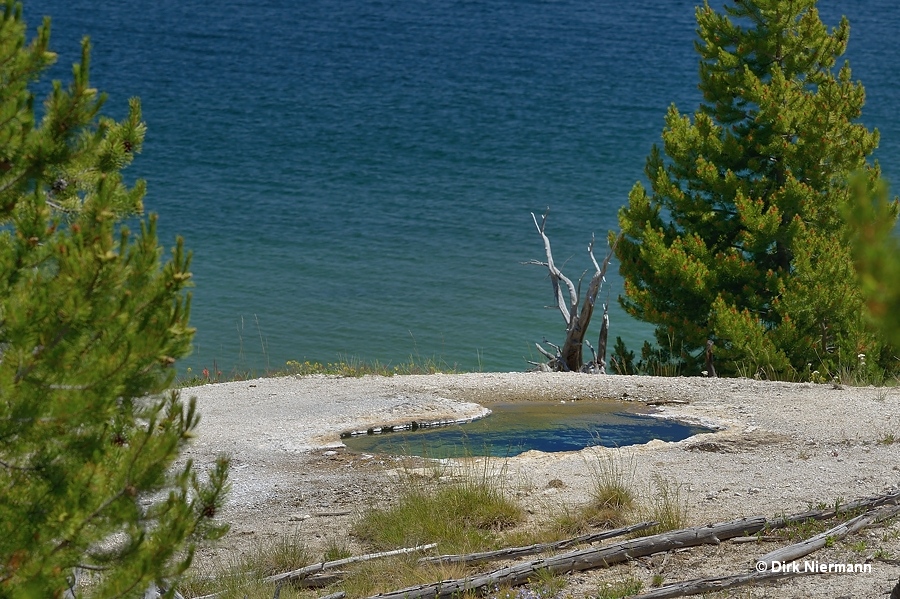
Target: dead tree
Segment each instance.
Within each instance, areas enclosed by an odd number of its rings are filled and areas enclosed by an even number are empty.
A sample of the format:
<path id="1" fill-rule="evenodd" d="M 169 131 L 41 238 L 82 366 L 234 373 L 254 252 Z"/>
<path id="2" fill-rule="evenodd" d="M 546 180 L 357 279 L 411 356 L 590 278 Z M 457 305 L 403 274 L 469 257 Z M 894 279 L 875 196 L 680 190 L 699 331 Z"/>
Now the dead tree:
<path id="1" fill-rule="evenodd" d="M 595 271 L 590 281 L 584 303 L 581 303 L 580 292 L 581 280 L 577 286 L 559 270 L 553 259 L 550 241 L 545 231 L 549 208 L 539 221 L 533 212 L 532 216 L 535 226 L 543 241 L 547 262 L 532 260 L 527 263 L 547 267 L 552 285 L 556 306 L 566 323 L 566 336 L 562 347 L 544 340 L 546 344 L 556 350 L 554 355 L 540 344 L 536 344 L 538 351 L 548 359 L 547 368 L 556 371 L 576 371 L 605 373 L 607 337 L 609 324 L 608 313 L 608 304 L 604 304 L 603 325 L 601 329 L 598 344 L 599 354 L 594 352 L 593 347 L 588 343 L 594 358 L 585 365 L 583 357 L 583 348 L 588 327 L 605 278 L 605 274 L 620 236 L 613 243 L 602 264 L 598 264 L 594 254 L 594 237 L 588 246 L 588 253 L 594 266 Z"/>

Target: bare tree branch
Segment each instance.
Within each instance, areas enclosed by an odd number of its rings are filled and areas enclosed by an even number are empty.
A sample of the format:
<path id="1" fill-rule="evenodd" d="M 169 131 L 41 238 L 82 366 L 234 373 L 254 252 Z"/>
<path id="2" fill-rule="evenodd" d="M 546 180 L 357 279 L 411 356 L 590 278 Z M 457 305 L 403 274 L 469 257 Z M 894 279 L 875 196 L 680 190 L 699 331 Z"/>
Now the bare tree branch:
<path id="1" fill-rule="evenodd" d="M 532 219 L 542 239 L 547 260 L 546 262 L 532 261 L 528 263 L 546 267 L 549 272 L 557 307 L 567 324 L 565 341 L 555 357 L 548 356 L 546 352 L 541 352 L 551 361 L 547 364 L 552 370 L 593 372 L 606 374 L 606 347 L 605 338 L 608 333 L 609 322 L 606 310 L 608 306 L 604 306 L 604 322 L 606 329 L 602 330 L 599 357 L 589 345 L 593 358 L 586 367 L 584 363 L 583 350 L 586 332 L 591 320 L 596 301 L 605 280 L 605 275 L 617 245 L 622 235 L 616 237 L 602 263 L 598 262 L 594 253 L 596 238 L 593 234 L 587 250 L 595 271 L 590 280 L 584 302 L 581 305 L 581 285 L 583 278 L 579 279 L 577 288 L 560 270 L 553 261 L 550 241 L 545 231 L 549 209 L 539 221 L 536 215 L 532 212 Z M 562 287 L 563 283 L 568 290 L 569 302 L 567 305 Z"/>
<path id="2" fill-rule="evenodd" d="M 549 272 L 554 292 L 554 297 L 557 303 L 557 307 L 568 326 L 572 318 L 571 313 L 577 310 L 578 302 L 578 295 L 575 287 L 572 281 L 561 272 L 555 265 L 553 259 L 550 241 L 545 232 L 545 227 L 549 211 L 549 207 L 542 217 L 540 225 L 534 213 L 531 213 L 534 223 L 543 241 L 547 262 L 541 264 L 547 267 Z M 569 294 L 571 310 L 566 304 L 563 291 L 560 285 L 560 280 L 566 285 Z"/>

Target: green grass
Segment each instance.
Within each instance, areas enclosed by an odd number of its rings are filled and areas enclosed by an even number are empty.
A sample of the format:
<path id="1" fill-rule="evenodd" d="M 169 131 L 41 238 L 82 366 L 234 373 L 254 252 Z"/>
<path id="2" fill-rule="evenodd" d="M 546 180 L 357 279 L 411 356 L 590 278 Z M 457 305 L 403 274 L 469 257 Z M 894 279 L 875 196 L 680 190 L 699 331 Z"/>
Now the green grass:
<path id="1" fill-rule="evenodd" d="M 618 449 L 598 448 L 596 454 L 596 460 L 589 463 L 592 474 L 592 487 L 590 491 L 590 500 L 585 504 L 573 507 L 563 504 L 557 507 L 541 536 L 542 540 L 556 540 L 585 533 L 596 528 L 613 528 L 621 526 L 632 520 L 636 510 L 636 494 L 634 476 L 635 465 L 633 455 L 627 457 Z"/>
<path id="2" fill-rule="evenodd" d="M 900 439 L 892 433 L 886 433 L 882 438 L 878 440 L 878 443 L 884 445 L 891 445 L 896 443 L 900 443 Z"/>
<path id="3" fill-rule="evenodd" d="M 379 549 L 389 549 L 434 542 L 438 543 L 442 553 L 464 553 L 496 547 L 499 532 L 512 527 L 523 520 L 523 512 L 520 506 L 505 496 L 502 490 L 485 478 L 481 480 L 465 480 L 460 483 L 447 484 L 432 480 L 424 481 L 408 480 L 402 496 L 389 507 L 368 511 L 352 528 L 353 535 Z"/>
<path id="4" fill-rule="evenodd" d="M 595 599 L 622 599 L 626 597 L 640 593 L 643 588 L 643 582 L 633 577 L 632 577 L 613 583 L 606 583 L 601 585 Z"/>
<path id="5" fill-rule="evenodd" d="M 650 487 L 647 503 L 639 508 L 642 520 L 651 520 L 659 522 L 657 526 L 639 533 L 639 536 L 646 536 L 672 530 L 684 529 L 688 524 L 688 508 L 686 500 L 681 495 L 681 485 L 672 483 L 659 475 L 654 475 Z"/>
<path id="6" fill-rule="evenodd" d="M 587 504 L 574 509 L 565 509 L 559 512 L 551 524 L 567 535 L 577 535 L 597 527 L 612 528 L 624 525 L 633 516 L 636 496 L 634 476 L 635 467 L 633 455 L 627 457 L 619 450 L 604 449 L 598 450 L 596 461 L 591 463 L 592 479 L 591 499 Z"/>
<path id="7" fill-rule="evenodd" d="M 273 592 L 273 585 L 260 583 L 259 579 L 271 575 L 289 571 L 309 565 L 314 562 L 300 537 L 295 534 L 281 536 L 275 539 L 253 543 L 247 552 L 201 571 L 193 570 L 178 586 L 178 590 L 186 597 L 198 596 L 214 593 L 221 593 L 220 599 L 242 598 L 271 597 Z M 299 594 L 281 594 L 283 598 L 299 597 Z"/>
<path id="8" fill-rule="evenodd" d="M 323 553 L 322 561 L 325 562 L 335 561 L 348 558 L 353 555 L 347 545 L 339 543 L 335 539 L 330 539 Z"/>
<path id="9" fill-rule="evenodd" d="M 305 376 L 322 375 L 356 378 L 368 375 L 381 376 L 433 374 L 439 373 L 456 374 L 463 372 L 457 365 L 451 365 L 438 358 L 421 358 L 410 356 L 408 360 L 395 364 L 349 358 L 330 363 L 290 360 L 286 362 L 283 368 L 259 371 L 234 369 L 230 374 L 223 373 L 214 362 L 212 368 L 204 368 L 197 372 L 187 367 L 185 374 L 176 379 L 175 386 L 181 388 L 226 382 L 240 381 L 263 377 Z"/>
<path id="10" fill-rule="evenodd" d="M 453 374 L 462 372 L 456 365 L 451 365 L 438 358 L 423 358 L 416 356 L 410 356 L 406 361 L 395 364 L 389 363 L 384 364 L 378 361 L 366 361 L 355 358 L 342 359 L 337 362 L 324 364 L 317 362 L 289 360 L 281 374 L 303 376 L 317 374 L 351 377 L 360 377 L 368 375 L 388 376 L 399 375 L 433 374 L 440 373 Z"/>
<path id="11" fill-rule="evenodd" d="M 598 510 L 611 512 L 609 524 L 614 526 L 621 525 L 625 520 L 630 510 L 634 507 L 636 494 L 634 476 L 635 470 L 634 455 L 626 456 L 619 450 L 606 450 L 597 460 L 592 470 L 593 478 L 592 503 Z"/>
<path id="12" fill-rule="evenodd" d="M 566 578 L 559 574 L 555 574 L 547 569 L 538 569 L 533 577 L 528 580 L 528 587 L 533 597 L 537 599 L 556 599 L 560 597 L 568 582 Z"/>

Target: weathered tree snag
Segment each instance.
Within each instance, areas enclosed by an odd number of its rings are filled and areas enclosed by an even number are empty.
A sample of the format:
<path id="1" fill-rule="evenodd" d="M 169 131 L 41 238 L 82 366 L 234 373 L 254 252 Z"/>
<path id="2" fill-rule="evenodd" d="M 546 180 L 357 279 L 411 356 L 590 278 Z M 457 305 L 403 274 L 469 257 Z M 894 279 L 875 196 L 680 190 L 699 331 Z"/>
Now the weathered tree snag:
<path id="1" fill-rule="evenodd" d="M 788 577 L 805 575 L 805 572 L 781 572 L 756 572 L 738 575 L 695 579 L 671 584 L 640 595 L 630 597 L 630 599 L 670 599 L 684 596 L 715 592 L 739 586 L 768 582 Z"/>
<path id="2" fill-rule="evenodd" d="M 885 494 L 864 498 L 823 510 L 812 510 L 788 516 L 767 521 L 767 529 L 772 530 L 788 526 L 808 520 L 823 520 L 858 510 L 867 510 L 881 505 L 896 504 L 900 501 L 900 490 L 895 490 Z"/>
<path id="3" fill-rule="evenodd" d="M 746 535 L 752 535 L 762 531 L 776 529 L 811 519 L 820 520 L 867 508 L 869 513 L 841 525 L 851 531 L 873 522 L 877 522 L 895 516 L 900 510 L 900 491 L 892 491 L 885 494 L 862 499 L 823 510 L 814 510 L 770 520 L 761 516 L 673 531 L 599 547 L 593 547 L 569 552 L 548 558 L 521 563 L 488 573 L 460 579 L 447 580 L 376 595 L 369 599 L 423 599 L 435 597 L 447 597 L 467 591 L 481 589 L 497 584 L 519 585 L 524 583 L 538 571 L 546 570 L 552 573 L 564 573 L 610 566 L 630 559 L 697 545 L 715 543 L 736 538 L 746 539 Z M 671 591 L 657 590 L 641 599 L 659 599 L 728 588 L 741 585 L 771 580 L 778 577 L 767 572 L 759 575 L 751 574 L 729 577 L 701 579 L 670 585 Z M 889 506 L 875 510 L 879 506 Z"/>
<path id="4" fill-rule="evenodd" d="M 705 353 L 705 357 L 706 375 L 711 378 L 716 378 L 717 376 L 714 365 L 713 360 L 713 351 L 714 343 L 712 339 L 708 339 L 706 344 Z"/>
<path id="5" fill-rule="evenodd" d="M 598 354 L 595 361 L 598 366 L 598 374 L 606 374 L 606 355 L 608 339 L 609 323 L 608 306 L 609 306 L 608 302 L 604 304 L 604 308 L 598 342 Z"/>
<path id="6" fill-rule="evenodd" d="M 596 271 L 590 281 L 584 303 L 580 302 L 580 282 L 578 287 L 556 267 L 553 259 L 550 241 L 544 230 L 549 210 L 542 217 L 540 223 L 533 212 L 532 216 L 535 226 L 542 239 L 547 262 L 532 260 L 527 263 L 547 267 L 552 285 L 556 306 L 566 323 L 566 338 L 562 347 L 552 346 L 558 348 L 555 356 L 538 346 L 539 350 L 549 360 L 547 366 L 553 371 L 577 371 L 605 373 L 605 350 L 606 346 L 604 332 L 608 333 L 608 313 L 604 305 L 604 322 L 607 328 L 601 329 L 600 354 L 585 366 L 583 356 L 584 339 L 590 322 L 596 301 L 605 280 L 605 274 L 617 244 L 621 236 L 617 237 L 601 266 L 594 256 L 594 237 L 588 247 L 588 253 Z"/>
<path id="7" fill-rule="evenodd" d="M 370 599 L 418 599 L 448 597 L 496 584 L 520 585 L 540 571 L 544 570 L 553 573 L 563 573 L 605 567 L 631 559 L 676 549 L 704 544 L 715 544 L 733 537 L 756 533 L 764 528 L 766 521 L 764 516 L 668 532 L 600 547 L 594 547 L 568 552 L 555 556 L 514 565 L 485 574 L 411 587 L 392 592 L 375 595 Z"/>
<path id="8" fill-rule="evenodd" d="M 840 524 L 824 532 L 795 544 L 777 549 L 764 555 L 756 560 L 757 568 L 771 568 L 772 564 L 792 561 L 810 554 L 826 546 L 829 540 L 836 541 L 867 526 L 873 522 L 889 518 L 900 512 L 900 507 L 895 504 L 872 509 L 861 515 Z"/>
<path id="9" fill-rule="evenodd" d="M 829 540 L 838 540 L 869 525 L 892 517 L 900 512 L 900 505 L 885 505 L 870 510 L 865 513 L 840 524 L 820 534 L 795 544 L 777 549 L 757 559 L 755 564 L 756 572 L 730 576 L 695 579 L 674 583 L 634 597 L 631 599 L 665 599 L 718 591 L 734 587 L 772 581 L 781 578 L 815 573 L 813 569 L 808 571 L 800 568 L 773 568 L 773 564 L 787 563 L 808 555 L 826 546 Z M 873 499 L 883 499 L 893 496 L 889 495 Z M 789 519 L 780 519 L 783 523 Z M 863 500 L 868 503 L 873 500 Z"/>
<path id="10" fill-rule="evenodd" d="M 318 563 L 295 570 L 266 577 L 262 582 L 272 582 L 276 583 L 291 582 L 295 582 L 321 572 L 325 570 L 353 563 L 415 552 L 424 551 L 435 548 L 438 544 L 432 543 L 424 545 L 376 553 L 350 557 L 332 561 Z"/>
<path id="11" fill-rule="evenodd" d="M 591 533 L 555 542 L 542 543 L 526 546 L 507 548 L 498 550 L 460 555 L 445 555 L 420 558 L 419 563 L 471 564 L 537 554 L 564 548 L 579 544 L 590 543 L 643 530 L 658 525 L 654 520 L 633 525 L 596 533 Z"/>

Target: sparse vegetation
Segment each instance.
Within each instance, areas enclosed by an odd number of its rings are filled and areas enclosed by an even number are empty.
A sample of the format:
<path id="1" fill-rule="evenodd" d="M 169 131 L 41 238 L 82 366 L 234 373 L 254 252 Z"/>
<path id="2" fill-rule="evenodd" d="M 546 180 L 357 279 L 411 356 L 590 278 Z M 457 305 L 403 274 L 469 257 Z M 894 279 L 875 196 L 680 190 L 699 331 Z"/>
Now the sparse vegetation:
<path id="1" fill-rule="evenodd" d="M 879 548 L 873 553 L 873 558 L 877 560 L 887 560 L 891 559 L 892 554 L 885 549 Z"/>
<path id="2" fill-rule="evenodd" d="M 270 599 L 272 595 L 272 585 L 259 582 L 266 576 L 299 568 L 310 564 L 313 560 L 300 536 L 296 532 L 266 541 L 257 541 L 251 544 L 248 550 L 240 555 L 229 557 L 223 562 L 202 570 L 194 570 L 179 584 L 178 591 L 186 597 L 199 596 L 214 593 L 220 593 L 219 597 L 226 599 L 249 597 Z M 291 594 L 281 594 L 286 598 L 302 596 L 296 591 Z"/>
<path id="3" fill-rule="evenodd" d="M 659 475 L 653 475 L 648 496 L 648 503 L 640 507 L 642 519 L 658 521 L 659 525 L 647 531 L 643 531 L 640 535 L 654 534 L 686 527 L 688 522 L 688 508 L 686 500 L 681 496 L 681 485 L 672 482 Z"/>
<path id="4" fill-rule="evenodd" d="M 607 583 L 598 588 L 597 599 L 621 599 L 639 593 L 643 588 L 643 583 L 634 577 L 630 577 L 621 581 L 614 583 Z"/>
<path id="5" fill-rule="evenodd" d="M 435 479 L 424 481 L 410 477 L 404 481 L 405 492 L 391 506 L 373 510 L 365 514 L 353 527 L 353 534 L 378 549 L 389 549 L 433 542 L 439 543 L 444 552 L 461 553 L 495 547 L 498 533 L 517 524 L 524 518 L 522 508 L 504 494 L 502 489 L 486 475 L 476 476 L 465 474 L 461 482 L 448 483 Z"/>
<path id="6" fill-rule="evenodd" d="M 627 521 L 634 507 L 635 501 L 634 477 L 635 467 L 633 455 L 625 456 L 622 450 L 605 450 L 593 465 L 594 486 L 591 493 L 592 501 L 587 510 L 590 514 L 590 520 L 593 525 L 621 526 Z"/>
<path id="7" fill-rule="evenodd" d="M 880 438 L 878 442 L 883 445 L 891 445 L 900 442 L 900 438 L 892 433 L 887 433 L 882 437 Z"/>
<path id="8" fill-rule="evenodd" d="M 212 368 L 203 368 L 199 373 L 190 368 L 175 382 L 177 387 L 189 387 L 217 383 L 246 380 L 261 377 L 305 376 L 320 375 L 356 378 L 368 375 L 381 376 L 437 374 L 456 374 L 462 372 L 456 365 L 449 364 L 438 358 L 418 358 L 411 355 L 408 360 L 397 364 L 368 361 L 353 357 L 327 363 L 306 360 L 302 362 L 295 360 L 288 360 L 282 369 L 269 369 L 259 372 L 252 370 L 234 370 L 227 376 L 213 364 Z"/>
<path id="9" fill-rule="evenodd" d="M 322 560 L 323 562 L 334 561 L 344 559 L 352 556 L 352 553 L 346 544 L 338 543 L 335 539 L 331 539 L 328 543 L 323 553 Z"/>

